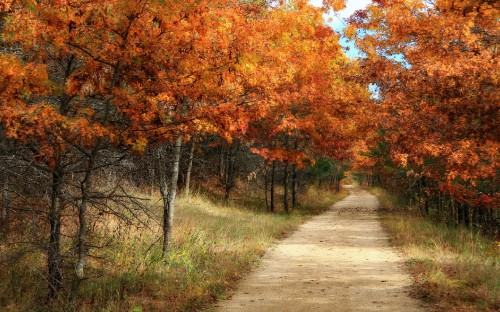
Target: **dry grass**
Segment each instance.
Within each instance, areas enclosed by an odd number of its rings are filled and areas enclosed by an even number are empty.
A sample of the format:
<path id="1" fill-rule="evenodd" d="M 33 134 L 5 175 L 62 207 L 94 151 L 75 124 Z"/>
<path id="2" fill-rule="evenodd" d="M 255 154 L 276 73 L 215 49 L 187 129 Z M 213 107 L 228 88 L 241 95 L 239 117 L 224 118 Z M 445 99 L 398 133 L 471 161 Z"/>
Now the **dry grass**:
<path id="1" fill-rule="evenodd" d="M 407 264 L 413 274 L 415 283 L 415 296 L 429 303 L 430 307 L 437 311 L 500 311 L 500 244 L 462 227 L 453 227 L 431 221 L 410 210 L 399 209 L 400 200 L 380 189 L 375 189 L 371 191 L 379 197 L 383 207 L 388 208 L 383 219 L 383 223 L 393 238 L 393 243 L 402 249 L 408 259 Z"/>
<path id="2" fill-rule="evenodd" d="M 79 296 L 80 300 L 76 306 L 66 305 L 62 299 L 60 306 L 52 306 L 52 310 L 104 311 L 197 311 L 226 296 L 240 278 L 258 264 L 260 257 L 273 242 L 292 231 L 312 215 L 320 212 L 345 195 L 311 189 L 300 198 L 303 204 L 290 214 L 269 214 L 254 200 L 250 206 L 241 206 L 236 202 L 224 204 L 198 194 L 178 198 L 174 232 L 175 240 L 171 251 L 165 259 L 161 257 L 160 243 L 161 229 L 157 220 L 161 220 L 161 209 L 158 195 L 153 195 L 150 201 L 150 210 L 156 215 L 140 227 L 127 225 L 109 216 L 101 220 L 93 243 L 106 247 L 92 250 L 88 266 L 89 279 L 83 283 Z M 41 304 L 46 293 L 46 284 L 44 280 L 45 264 L 43 253 L 33 252 L 11 267 L 2 269 L 0 279 L 0 306 L 3 310 L 16 311 L 49 310 Z M 71 241 L 65 241 L 65 248 L 69 248 Z"/>

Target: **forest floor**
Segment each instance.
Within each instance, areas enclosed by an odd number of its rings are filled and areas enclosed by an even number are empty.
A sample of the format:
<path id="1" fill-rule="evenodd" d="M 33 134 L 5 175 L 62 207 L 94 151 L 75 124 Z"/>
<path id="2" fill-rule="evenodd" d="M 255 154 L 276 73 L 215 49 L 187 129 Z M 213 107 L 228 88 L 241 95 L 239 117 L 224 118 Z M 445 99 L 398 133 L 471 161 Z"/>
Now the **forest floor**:
<path id="1" fill-rule="evenodd" d="M 297 231 L 276 245 L 265 254 L 259 267 L 246 278 L 242 280 L 236 292 L 227 300 L 219 302 L 212 310 L 216 311 L 379 311 L 425 311 L 419 301 L 409 297 L 411 278 L 403 269 L 403 261 L 399 254 L 389 245 L 387 234 L 383 231 L 376 210 L 379 205 L 377 198 L 363 190 L 351 186 L 349 196 L 331 207 L 329 211 L 312 219 L 299 227 Z"/>

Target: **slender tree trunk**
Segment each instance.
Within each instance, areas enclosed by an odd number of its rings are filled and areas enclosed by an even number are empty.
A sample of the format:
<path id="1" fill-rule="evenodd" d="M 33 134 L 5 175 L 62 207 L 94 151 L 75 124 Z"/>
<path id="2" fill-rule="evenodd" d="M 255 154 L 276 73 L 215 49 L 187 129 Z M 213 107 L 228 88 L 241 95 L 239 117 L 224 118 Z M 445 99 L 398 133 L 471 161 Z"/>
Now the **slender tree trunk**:
<path id="1" fill-rule="evenodd" d="M 184 191 L 186 195 L 189 195 L 190 191 L 190 187 L 191 173 L 193 164 L 194 154 L 195 144 L 194 140 L 192 140 L 190 150 L 188 162 L 188 165 L 186 174 L 185 187 Z"/>
<path id="2" fill-rule="evenodd" d="M 2 204 L 0 225 L 5 228 L 8 226 L 8 222 L 10 205 L 10 198 L 8 190 L 8 179 L 6 176 L 3 180 L 2 190 L 1 194 L 2 194 L 1 206 Z"/>
<path id="3" fill-rule="evenodd" d="M 225 191 L 224 195 L 224 199 L 227 200 L 229 199 L 231 188 L 231 180 L 232 176 L 231 167 L 232 169 L 231 163 L 232 155 L 231 157 L 232 148 L 233 147 L 229 146 L 226 151 L 225 160 L 225 166 L 224 191 Z"/>
<path id="4" fill-rule="evenodd" d="M 284 177 L 283 181 L 284 195 L 283 199 L 284 209 L 286 213 L 289 213 L 288 196 L 288 161 L 286 161 L 284 165 Z"/>
<path id="5" fill-rule="evenodd" d="M 474 226 L 474 217 L 475 213 L 474 211 L 476 210 L 475 207 L 471 206 L 467 209 L 468 216 L 467 214 L 468 222 L 468 227 L 472 230 Z"/>
<path id="6" fill-rule="evenodd" d="M 476 214 L 475 221 L 475 225 L 482 233 L 486 234 L 486 232 L 485 231 L 488 223 L 487 220 L 485 213 L 485 209 L 482 207 L 477 207 L 475 210 Z"/>
<path id="7" fill-rule="evenodd" d="M 226 202 L 229 199 L 231 190 L 233 189 L 235 180 L 235 167 L 237 154 L 239 149 L 239 145 L 236 143 L 234 147 L 229 147 L 227 153 L 226 164 L 226 168 L 225 191 L 225 198 Z"/>
<path id="8" fill-rule="evenodd" d="M 50 302 L 57 298 L 63 286 L 62 263 L 62 258 L 60 249 L 61 241 L 61 217 L 64 206 L 61 196 L 63 175 L 63 170 L 61 164 L 61 159 L 57 158 L 54 170 L 52 172 L 52 177 L 50 194 L 49 221 L 50 226 L 49 243 L 47 248 L 48 282 L 48 294 L 47 301 Z M 62 115 L 67 115 L 70 105 L 71 97 L 64 93 L 60 97 L 60 105 L 59 110 Z M 64 79 L 64 84 L 73 71 L 73 63 L 76 57 L 72 54 L 67 61 Z"/>
<path id="9" fill-rule="evenodd" d="M 223 146 L 221 146 L 219 157 L 219 175 L 220 179 L 225 181 L 224 176 L 225 178 L 225 161 L 224 163 L 225 155 L 225 151 Z"/>
<path id="10" fill-rule="evenodd" d="M 172 240 L 172 229 L 174 217 L 175 207 L 175 202 L 179 172 L 179 165 L 181 153 L 182 140 L 182 136 L 180 134 L 175 143 L 170 182 L 168 186 L 165 180 L 161 185 L 160 190 L 162 195 L 164 206 L 163 229 L 163 237 L 162 256 L 164 257 L 167 251 L 170 249 Z"/>
<path id="11" fill-rule="evenodd" d="M 229 145 L 225 151 L 224 158 L 224 181 L 225 191 L 227 194 L 227 187 L 228 187 L 230 172 L 229 174 L 230 166 L 230 151 L 231 147 Z"/>
<path id="12" fill-rule="evenodd" d="M 59 160 L 57 160 L 56 167 L 52 174 L 51 196 L 49 217 L 50 229 L 49 241 L 47 258 L 48 268 L 48 284 L 49 288 L 48 297 L 48 301 L 50 302 L 57 297 L 60 291 L 63 287 L 62 264 L 62 258 L 60 250 L 61 234 L 61 217 L 63 206 L 61 200 L 62 174 L 62 170 L 60 169 Z"/>
<path id="13" fill-rule="evenodd" d="M 276 162 L 274 159 L 272 163 L 271 176 L 270 195 L 270 211 L 273 212 L 275 211 L 275 204 L 274 200 L 275 194 L 275 172 Z"/>
<path id="14" fill-rule="evenodd" d="M 429 207 L 429 199 L 428 195 L 425 194 L 424 197 L 424 211 L 426 216 L 428 216 L 430 212 Z"/>
<path id="15" fill-rule="evenodd" d="M 297 174 L 297 168 L 295 164 L 292 169 L 292 206 L 295 207 L 296 207 L 298 203 L 297 198 L 298 187 Z"/>
<path id="16" fill-rule="evenodd" d="M 463 224 L 464 222 L 463 205 L 461 202 L 457 202 L 457 224 Z"/>
<path id="17" fill-rule="evenodd" d="M 10 204 L 10 200 L 8 192 L 6 188 L 2 189 L 2 206 L 1 219 L 3 224 L 7 224 L 8 222 L 9 208 Z"/>
<path id="18" fill-rule="evenodd" d="M 466 227 L 467 227 L 469 222 L 468 219 L 468 215 L 469 215 L 468 211 L 468 207 L 465 203 L 461 203 L 460 205 L 461 209 L 461 217 L 462 221 L 461 223 Z"/>
<path id="19" fill-rule="evenodd" d="M 77 239 L 77 246 L 78 254 L 75 269 L 75 276 L 73 282 L 71 293 L 71 300 L 75 300 L 81 283 L 85 276 L 85 270 L 87 250 L 87 242 L 86 238 L 88 230 L 87 219 L 87 213 L 88 207 L 91 197 L 92 185 L 95 163 L 100 147 L 100 142 L 92 151 L 89 158 L 87 168 L 83 179 L 80 184 L 80 191 L 82 198 L 78 207 L 79 229 Z"/>
<path id="20" fill-rule="evenodd" d="M 76 295 L 78 291 L 81 282 L 85 276 L 84 272 L 86 260 L 87 246 L 86 247 L 87 224 L 87 211 L 89 202 L 91 198 L 92 181 L 94 170 L 94 165 L 103 141 L 99 139 L 90 154 L 84 178 L 80 184 L 80 190 L 82 197 L 80 204 L 78 207 L 79 229 L 77 239 L 77 245 L 78 255 L 75 267 L 75 276 L 70 295 L 72 300 L 76 299 Z M 119 59 L 114 66 L 112 79 L 109 85 L 108 94 L 112 95 L 115 87 L 118 82 L 121 66 L 121 62 Z M 106 101 L 104 116 L 104 121 L 107 122 L 110 118 L 112 104 L 110 100 Z M 68 65 L 66 76 L 67 78 L 71 69 L 71 65 L 75 58 L 73 54 Z M 65 114 L 67 114 L 69 102 L 69 97 L 61 111 Z"/>
<path id="21" fill-rule="evenodd" d="M 423 176 L 421 181 L 422 181 L 421 185 L 422 193 L 424 201 L 423 206 L 423 213 L 428 216 L 430 211 L 429 210 L 429 197 L 426 189 L 427 185 L 427 182 L 425 176 Z"/>
<path id="22" fill-rule="evenodd" d="M 458 225 L 458 221 L 456 211 L 454 198 L 450 196 L 450 217 L 452 224 L 457 225 Z"/>
<path id="23" fill-rule="evenodd" d="M 265 164 L 264 175 L 264 185 L 265 201 L 266 211 L 269 211 L 268 191 L 268 184 L 269 184 L 267 172 L 267 164 Z"/>

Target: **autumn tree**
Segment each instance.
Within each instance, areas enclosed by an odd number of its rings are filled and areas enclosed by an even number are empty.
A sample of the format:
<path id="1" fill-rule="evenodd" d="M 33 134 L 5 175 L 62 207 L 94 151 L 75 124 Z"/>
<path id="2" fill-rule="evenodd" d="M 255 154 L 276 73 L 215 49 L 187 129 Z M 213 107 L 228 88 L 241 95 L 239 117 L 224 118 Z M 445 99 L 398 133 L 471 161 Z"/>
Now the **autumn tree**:
<path id="1" fill-rule="evenodd" d="M 471 209 L 467 214 L 473 214 L 474 207 L 491 212 L 492 207 L 498 206 L 498 153 L 499 121 L 498 66 L 498 17 L 500 13 L 498 3 L 491 1 L 411 1 L 385 0 L 375 1 L 366 10 L 357 12 L 352 18 L 347 33 L 352 36 L 358 33 L 356 41 L 358 46 L 365 54 L 364 64 L 367 82 L 375 83 L 380 89 L 380 101 L 384 110 L 373 122 L 378 125 L 378 141 L 372 145 L 372 155 L 379 158 L 379 162 L 401 170 L 418 185 L 424 198 L 424 208 L 428 212 L 429 196 L 442 194 Z M 457 208 L 452 201 L 448 212 L 452 219 L 457 219 Z"/>
<path id="2" fill-rule="evenodd" d="M 204 91 L 201 85 L 194 86 L 194 82 L 206 83 L 214 77 L 207 68 L 215 64 L 209 60 L 202 62 L 204 50 L 194 50 L 196 45 L 205 46 L 206 41 L 198 40 L 193 44 L 194 36 L 205 31 L 199 19 L 217 20 L 207 13 L 208 8 L 205 4 L 196 2 L 179 4 L 173 2 L 141 1 L 130 3 L 111 1 L 62 1 L 55 3 L 48 1 L 19 1 L 6 4 L 4 9 L 8 17 L 5 32 L 6 43 L 15 48 L 13 53 L 2 54 L 1 71 L 3 94 L 0 121 L 5 129 L 4 136 L 26 147 L 27 161 L 32 160 L 52 177 L 46 186 L 50 196 L 49 212 L 48 267 L 49 298 L 55 298 L 63 286 L 61 247 L 61 215 L 64 210 L 76 209 L 79 217 L 79 229 L 76 237 L 75 290 L 84 276 L 88 229 L 88 210 L 93 206 L 95 172 L 109 163 L 121 160 L 128 151 L 142 152 L 149 142 L 168 141 L 179 141 L 184 128 L 188 122 L 186 105 L 196 105 Z M 125 148 L 125 154 L 105 159 L 106 149 Z M 76 185 L 68 180 L 71 173 L 72 180 L 76 173 L 79 181 Z"/>
<path id="3" fill-rule="evenodd" d="M 359 109 L 367 95 L 365 88 L 350 78 L 357 75 L 359 68 L 344 56 L 338 43 L 338 35 L 323 24 L 322 9 L 315 9 L 303 1 L 159 1 L 43 1 L 0 1 L 1 15 L 5 21 L 0 58 L 0 87 L 2 91 L 0 121 L 2 138 L 15 148 L 16 168 L 28 168 L 26 172 L 37 172 L 26 185 L 39 187 L 35 195 L 20 195 L 13 199 L 19 211 L 33 211 L 46 217 L 47 222 L 41 222 L 40 233 L 47 236 L 43 245 L 47 253 L 48 300 L 53 300 L 64 290 L 75 300 L 81 282 L 86 278 L 87 258 L 91 242 L 90 225 L 98 213 L 112 213 L 106 203 L 113 198 L 127 209 L 131 208 L 122 200 L 128 193 L 118 185 L 107 191 L 99 183 L 98 175 L 108 167 L 118 165 L 132 154 L 139 155 L 156 149 L 160 171 L 159 184 L 163 199 L 163 254 L 169 249 L 182 144 L 194 138 L 219 137 L 226 143 L 226 197 L 234 184 L 233 160 L 243 146 L 255 145 L 255 151 L 271 160 L 285 163 L 285 190 L 289 166 L 300 166 L 317 153 L 337 158 L 347 157 L 346 150 L 354 140 L 357 126 L 349 117 Z M 70 278 L 64 268 L 63 237 L 71 237 L 70 251 L 74 268 Z M 325 1 L 325 8 L 339 9 L 344 1 Z M 70 219 L 76 220 L 76 231 L 67 226 Z"/>
<path id="4" fill-rule="evenodd" d="M 258 93 L 266 95 L 263 100 L 268 102 L 268 110 L 250 123 L 249 136 L 257 144 L 255 151 L 270 161 L 272 169 L 276 167 L 275 161 L 282 162 L 284 171 L 284 186 L 288 186 L 289 169 L 310 165 L 319 154 L 338 159 L 345 159 L 349 157 L 349 148 L 359 133 L 353 117 L 365 104 L 368 97 L 368 91 L 353 78 L 359 71 L 358 65 L 345 56 L 339 44 L 339 36 L 330 28 L 325 26 L 322 16 L 322 9 L 314 8 L 301 1 L 291 1 L 284 7 L 274 9 L 264 21 L 260 23 L 257 33 L 262 37 L 263 46 L 253 47 L 260 50 L 254 62 L 265 60 L 261 66 L 247 67 L 246 72 L 251 77 L 265 72 L 268 81 L 255 87 L 263 89 Z M 285 187 L 284 206 L 287 207 L 287 187 Z M 268 41 L 274 42 L 269 46 Z"/>

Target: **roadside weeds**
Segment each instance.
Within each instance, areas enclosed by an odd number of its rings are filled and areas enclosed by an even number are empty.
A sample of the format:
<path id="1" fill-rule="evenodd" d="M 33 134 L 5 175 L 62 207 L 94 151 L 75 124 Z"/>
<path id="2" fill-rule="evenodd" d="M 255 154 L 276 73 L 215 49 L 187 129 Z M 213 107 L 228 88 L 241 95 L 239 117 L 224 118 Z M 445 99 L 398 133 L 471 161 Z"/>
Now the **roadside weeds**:
<path id="1" fill-rule="evenodd" d="M 426 303 L 432 309 L 436 311 L 500 311 L 500 244 L 462 227 L 452 226 L 430 220 L 419 215 L 417 211 L 410 208 L 403 208 L 401 200 L 381 189 L 375 188 L 370 191 L 380 199 L 382 207 L 382 223 L 392 238 L 392 244 L 401 249 L 407 259 L 406 265 L 413 275 L 415 288 L 413 295 Z"/>

